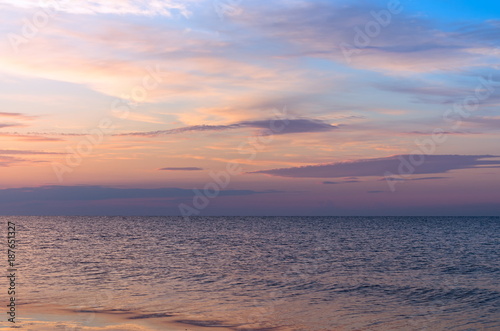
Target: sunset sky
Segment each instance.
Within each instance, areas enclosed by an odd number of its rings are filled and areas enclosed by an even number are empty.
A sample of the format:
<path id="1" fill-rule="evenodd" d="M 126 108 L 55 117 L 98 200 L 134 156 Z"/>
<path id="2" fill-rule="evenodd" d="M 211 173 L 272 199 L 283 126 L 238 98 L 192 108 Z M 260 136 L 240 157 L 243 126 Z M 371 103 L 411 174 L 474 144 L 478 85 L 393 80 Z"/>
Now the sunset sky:
<path id="1" fill-rule="evenodd" d="M 182 0 L 70 0 L 0 0 L 0 140 L 0 214 L 61 215 L 418 215 L 500 215 L 500 2 L 491 0 L 420 1 Z"/>

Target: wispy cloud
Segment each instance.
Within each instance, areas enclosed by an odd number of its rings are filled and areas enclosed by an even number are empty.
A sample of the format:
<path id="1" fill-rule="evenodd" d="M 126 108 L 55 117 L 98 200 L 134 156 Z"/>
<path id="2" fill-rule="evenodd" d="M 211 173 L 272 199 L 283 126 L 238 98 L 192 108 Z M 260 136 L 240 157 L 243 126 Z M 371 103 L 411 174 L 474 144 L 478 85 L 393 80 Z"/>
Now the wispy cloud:
<path id="1" fill-rule="evenodd" d="M 451 177 L 442 177 L 437 176 L 433 177 L 427 177 L 415 178 L 411 178 L 405 179 L 407 178 L 393 177 L 389 177 L 380 179 L 379 181 L 388 181 L 386 180 L 393 181 L 416 181 L 435 180 L 448 179 Z"/>
<path id="2" fill-rule="evenodd" d="M 276 120 L 262 120 L 258 121 L 247 121 L 226 125 L 198 125 L 179 128 L 174 129 L 145 132 L 137 132 L 116 134 L 120 136 L 157 136 L 175 134 L 197 131 L 219 131 L 246 128 L 267 129 L 271 128 Z M 278 125 L 283 126 L 283 130 L 273 133 L 276 134 L 304 133 L 311 132 L 320 132 L 331 131 L 337 128 L 337 127 L 320 120 L 314 119 L 285 119 L 281 121 L 287 125 Z"/>
<path id="3" fill-rule="evenodd" d="M 165 167 L 167 168 L 162 168 L 158 170 L 165 171 L 199 171 L 203 170 L 203 168 L 195 167 Z"/>
<path id="4" fill-rule="evenodd" d="M 78 14 L 98 14 L 139 15 L 150 16 L 154 15 L 171 16 L 174 9 L 180 12 L 187 17 L 190 13 L 187 5 L 194 1 L 186 0 L 159 0 L 147 2 L 136 0 L 102 0 L 98 2 L 87 0 L 57 1 L 55 5 L 49 1 L 45 2 L 36 0 L 0 0 L 0 4 L 8 4 L 16 7 L 32 9 L 33 8 L 45 8 L 56 9 L 63 12 Z"/>
<path id="5" fill-rule="evenodd" d="M 16 156 L 27 156 L 50 155 L 64 155 L 67 153 L 51 152 L 42 151 L 22 150 L 0 150 L 0 167 L 10 167 L 14 165 L 21 164 L 30 163 L 34 164 L 43 162 L 47 161 L 39 160 L 31 160 L 18 157 Z"/>
<path id="6" fill-rule="evenodd" d="M 0 154 L 0 167 L 7 167 L 12 165 L 13 164 L 24 161 L 22 159 L 14 158 L 16 157 L 2 156 Z"/>
<path id="7" fill-rule="evenodd" d="M 64 139 L 56 137 L 41 136 L 33 135 L 22 134 L 12 133 L 0 133 L 0 137 L 3 137 L 14 138 L 19 141 L 36 142 L 55 142 L 64 141 Z"/>
<path id="8" fill-rule="evenodd" d="M 493 36 L 499 33 L 500 27 L 497 21 L 488 21 L 451 32 L 438 28 L 432 20 L 404 10 L 396 15 L 392 15 L 390 23 L 381 28 L 381 33 L 369 39 L 369 43 L 356 50 L 351 59 L 351 65 L 365 69 L 393 74 L 429 72 L 441 70 L 460 70 L 464 67 L 491 65 L 493 57 L 478 51 L 499 43 Z M 354 50 L 357 36 L 356 28 L 363 29 L 365 24 L 374 19 L 370 12 L 379 12 L 387 2 L 365 1 L 335 2 L 315 1 L 313 2 L 284 2 L 282 6 L 277 6 L 273 3 L 258 2 L 260 5 L 248 6 L 242 15 L 238 15 L 234 19 L 255 29 L 274 41 L 282 44 L 289 57 L 318 57 L 338 61 L 345 61 L 345 45 Z M 402 8 L 406 7 L 401 3 Z"/>
<path id="9" fill-rule="evenodd" d="M 0 112 L 0 117 L 5 117 L 9 118 L 22 119 L 30 120 L 36 118 L 36 116 L 27 115 L 22 113 L 8 112 Z"/>
<path id="10" fill-rule="evenodd" d="M 26 124 L 22 123 L 14 123 L 16 122 L 30 121 L 36 118 L 36 116 L 32 116 L 21 113 L 9 112 L 0 112 L 0 121 L 4 122 L 0 124 L 0 128 L 19 127 L 23 127 L 27 126 Z M 13 123 L 10 121 L 16 121 Z"/>
<path id="11" fill-rule="evenodd" d="M 281 130 L 273 131 L 273 134 L 279 135 L 282 134 L 303 133 L 326 132 L 335 130 L 339 126 L 332 125 L 322 120 L 316 119 L 308 119 L 303 118 L 299 119 L 292 119 L 244 121 L 226 125 L 196 125 L 177 128 L 164 130 L 149 131 L 141 132 L 133 132 L 113 134 L 113 136 L 132 136 L 151 137 L 169 135 L 180 134 L 188 132 L 222 131 L 248 128 L 253 129 L 262 129 L 261 134 L 266 134 L 267 130 L 271 129 L 275 126 L 280 126 Z M 22 134 L 14 132 L 8 132 L 3 135 L 27 137 L 33 135 L 41 137 L 48 136 L 85 136 L 85 133 L 68 132 L 64 133 L 48 132 L 30 132 L 26 134 Z"/>
<path id="12" fill-rule="evenodd" d="M 335 181 L 337 182 L 329 181 L 324 181 L 323 184 L 332 185 L 339 184 L 356 183 L 361 182 L 358 180 L 346 180 L 344 181 Z"/>
<path id="13" fill-rule="evenodd" d="M 0 123 L 0 128 L 18 127 L 22 127 L 26 125 L 18 124 L 4 123 Z"/>
<path id="14" fill-rule="evenodd" d="M 421 156 L 401 155 L 382 158 L 365 159 L 353 161 L 340 162 L 331 164 L 317 165 L 256 171 L 250 173 L 257 174 L 266 174 L 274 176 L 301 178 L 333 178 L 355 176 L 359 177 L 368 176 L 384 176 L 385 172 L 399 173 L 400 168 L 404 166 L 404 161 L 411 157 L 419 158 Z M 425 162 L 414 169 L 413 174 L 424 174 L 445 173 L 451 170 L 466 169 L 482 167 L 500 167 L 500 160 L 489 160 L 499 156 L 487 155 L 429 155 L 425 157 Z"/>
<path id="15" fill-rule="evenodd" d="M 67 153 L 53 152 L 38 151 L 24 150 L 0 150 L 0 155 L 63 155 Z"/>
<path id="16" fill-rule="evenodd" d="M 498 132 L 500 129 L 500 116 L 472 116 L 470 117 L 462 120 L 465 122 L 464 126 L 472 128 L 480 129 L 484 132 L 485 131 L 494 131 Z"/>

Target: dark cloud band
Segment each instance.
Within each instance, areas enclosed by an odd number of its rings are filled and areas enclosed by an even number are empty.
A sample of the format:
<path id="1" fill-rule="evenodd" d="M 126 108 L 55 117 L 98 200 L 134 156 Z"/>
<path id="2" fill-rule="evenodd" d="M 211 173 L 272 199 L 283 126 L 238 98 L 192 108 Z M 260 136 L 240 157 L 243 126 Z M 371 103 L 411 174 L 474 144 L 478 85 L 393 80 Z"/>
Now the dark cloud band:
<path id="1" fill-rule="evenodd" d="M 383 176 L 389 172 L 395 175 L 408 173 L 410 169 L 412 174 L 434 174 L 445 173 L 451 170 L 466 169 L 482 167 L 500 167 L 500 160 L 488 160 L 498 156 L 491 155 L 398 155 L 382 158 L 364 159 L 360 160 L 328 164 L 266 170 L 257 171 L 250 173 L 257 174 L 266 174 L 274 176 L 301 178 L 335 178 L 357 176 L 355 177 L 372 176 Z M 422 164 L 411 164 L 413 159 L 423 159 Z"/>

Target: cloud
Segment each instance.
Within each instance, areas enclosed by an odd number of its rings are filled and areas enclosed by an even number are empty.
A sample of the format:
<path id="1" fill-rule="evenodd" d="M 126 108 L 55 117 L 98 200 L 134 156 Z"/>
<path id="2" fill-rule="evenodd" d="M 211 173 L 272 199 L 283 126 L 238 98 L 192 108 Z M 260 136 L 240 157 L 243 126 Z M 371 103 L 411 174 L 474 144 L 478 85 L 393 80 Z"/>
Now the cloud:
<path id="1" fill-rule="evenodd" d="M 386 91 L 404 94 L 410 97 L 411 102 L 419 104 L 450 105 L 457 103 L 461 103 L 468 97 L 472 96 L 476 93 L 475 88 L 479 91 L 483 90 L 484 93 L 492 88 L 491 92 L 499 85 L 498 79 L 492 75 L 491 68 L 484 70 L 469 70 L 468 75 L 475 78 L 472 82 L 467 81 L 467 87 L 461 82 L 449 81 L 445 83 L 431 80 L 403 80 L 395 78 L 391 81 L 372 84 L 373 87 Z M 496 106 L 500 101 L 500 96 L 495 93 L 491 93 L 487 97 L 480 100 L 481 107 L 490 106 Z"/>
<path id="2" fill-rule="evenodd" d="M 439 177 L 435 176 L 437 177 L 429 177 L 415 178 L 409 180 L 415 181 L 430 180 L 450 179 L 449 178 L 451 177 Z"/>
<path id="3" fill-rule="evenodd" d="M 164 124 L 164 121 L 156 117 L 144 114 L 136 113 L 128 111 L 126 119 L 132 121 L 148 123 L 159 124 Z M 115 114 L 115 116 L 120 117 Z"/>
<path id="4" fill-rule="evenodd" d="M 266 120 L 246 121 L 225 125 L 196 125 L 183 127 L 172 129 L 141 132 L 134 132 L 114 134 L 114 136 L 132 136 L 151 137 L 178 134 L 189 132 L 222 131 L 249 128 L 262 129 L 261 134 L 281 134 L 302 133 L 323 132 L 332 131 L 338 127 L 317 119 L 303 119 L 288 119 Z M 84 136 L 87 134 L 79 133 L 58 133 L 36 132 L 31 132 L 27 134 L 20 134 L 14 132 L 10 133 L 5 133 L 5 135 L 26 137 L 30 135 L 43 136 Z"/>
<path id="5" fill-rule="evenodd" d="M 466 26 L 459 28 L 455 33 L 456 36 L 462 39 L 468 40 L 471 42 L 478 40 L 482 40 L 491 42 L 493 44 L 498 43 L 498 37 L 500 30 L 500 20 L 496 19 L 497 20 L 489 20 L 486 22 L 477 24 L 469 24 Z"/>
<path id="6" fill-rule="evenodd" d="M 0 150 L 0 155 L 64 155 L 68 153 L 50 152 L 39 151 L 19 150 Z"/>
<path id="7" fill-rule="evenodd" d="M 24 187 L 0 189 L 0 215 L 142 215 L 180 215 L 179 204 L 184 203 L 191 204 L 198 193 L 191 189 L 169 187 L 161 188 L 120 188 L 101 186 L 75 186 L 56 186 Z M 228 189 L 220 191 L 217 199 L 202 214 L 218 214 L 236 210 L 234 203 L 240 197 L 244 201 L 253 195 L 257 199 L 266 199 L 260 195 L 284 193 L 283 191 L 271 190 L 263 190 Z"/>
<path id="8" fill-rule="evenodd" d="M 264 129 L 263 134 L 282 134 L 331 131 L 337 128 L 337 127 L 320 120 L 314 119 L 284 119 L 280 120 L 269 120 L 247 121 L 226 125 L 198 125 L 166 130 L 162 130 L 146 132 L 137 132 L 117 134 L 119 136 L 157 136 L 184 133 L 184 132 L 203 131 L 219 131 L 244 128 L 249 128 Z"/>
<path id="9" fill-rule="evenodd" d="M 480 51 L 499 44 L 498 38 L 494 38 L 500 31 L 500 25 L 495 21 L 488 21 L 465 30 L 458 28 L 454 31 L 446 31 L 437 27 L 434 22 L 421 16 L 414 15 L 406 10 L 401 2 L 402 11 L 397 14 L 392 14 L 388 24 L 378 25 L 380 32 L 369 38 L 365 31 L 368 23 L 377 23 L 372 13 L 377 13 L 387 8 L 387 1 L 316 1 L 312 2 L 298 1 L 290 1 L 278 6 L 273 2 L 256 2 L 261 5 L 246 6 L 243 14 L 233 18 L 240 23 L 251 27 L 275 42 L 281 44 L 283 49 L 288 51 L 287 57 L 318 57 L 348 64 L 355 67 L 392 74 L 430 72 L 438 70 L 460 70 L 465 67 L 487 65 L 491 65 L 495 57 Z"/>
<path id="10" fill-rule="evenodd" d="M 355 176 L 361 177 L 365 176 L 385 176 L 388 172 L 395 175 L 402 173 L 407 173 L 411 169 L 413 174 L 424 174 L 445 173 L 452 170 L 477 168 L 480 167 L 500 167 L 500 160 L 488 160 L 499 156 L 487 155 L 429 155 L 425 156 L 419 155 L 397 155 L 383 158 L 364 159 L 353 161 L 340 162 L 331 164 L 315 165 L 308 166 L 255 171 L 249 173 L 256 174 L 266 174 L 274 176 L 300 178 L 333 178 Z M 421 160 L 423 156 L 424 162 L 418 166 L 413 166 L 408 160 Z"/>
<path id="11" fill-rule="evenodd" d="M 479 128 L 485 130 L 494 131 L 498 132 L 500 127 L 500 116 L 470 116 L 472 117 L 462 119 L 463 122 L 465 122 L 464 126 L 468 126 L 472 128 Z"/>
<path id="12" fill-rule="evenodd" d="M 116 134 L 116 136 L 144 136 L 149 137 L 160 136 L 165 135 L 178 134 L 186 132 L 199 131 L 219 131 L 238 128 L 240 126 L 232 124 L 234 125 L 198 125 L 179 128 L 166 130 L 162 130 L 143 132 L 136 132 Z"/>
<path id="13" fill-rule="evenodd" d="M 418 178 L 410 179 L 415 181 L 424 180 L 432 180 L 447 179 L 451 177 L 421 177 L 423 178 Z"/>
<path id="14" fill-rule="evenodd" d="M 33 164 L 42 163 L 48 161 L 40 160 L 33 160 L 21 158 L 16 156 L 43 155 L 64 155 L 68 153 L 48 152 L 43 151 L 21 150 L 0 150 L 0 167 L 9 167 L 18 164 Z"/>
<path id="15" fill-rule="evenodd" d="M 6 117 L 10 118 L 23 119 L 30 120 L 36 118 L 36 116 L 31 116 L 20 113 L 4 112 L 0 112 L 0 117 Z"/>
<path id="16" fill-rule="evenodd" d="M 33 135 L 22 134 L 12 133 L 0 133 L 0 137 L 10 137 L 14 138 L 19 141 L 40 142 L 55 142 L 64 141 L 64 139 L 53 137 L 49 137 Z"/>
<path id="17" fill-rule="evenodd" d="M 23 160 L 18 158 L 6 156 L 0 156 L 0 167 L 5 167 L 12 166 L 10 165 L 17 163 L 25 161 Z"/>
<path id="18" fill-rule="evenodd" d="M 107 14 L 152 16 L 154 15 L 170 17 L 175 9 L 187 17 L 190 13 L 186 4 L 193 1 L 185 0 L 159 0 L 147 2 L 138 0 L 105 0 L 97 1 L 81 0 L 45 2 L 36 0 L 26 0 L 22 1 L 16 0 L 0 0 L 0 4 L 6 4 L 17 7 L 31 9 L 37 9 L 42 8 L 46 10 L 55 10 L 75 14 Z"/>
<path id="19" fill-rule="evenodd" d="M 393 181 L 416 181 L 429 180 L 433 180 L 448 179 L 451 177 L 440 177 L 437 176 L 433 177 L 429 177 L 413 178 L 409 178 L 391 177 L 383 178 L 378 181 L 388 181 L 386 180 Z"/>
<path id="20" fill-rule="evenodd" d="M 40 160 L 30 160 L 16 157 L 0 155 L 0 167 L 9 167 L 13 165 L 20 164 L 29 164 L 33 165 L 35 164 L 47 162 L 48 161 Z"/>
<path id="21" fill-rule="evenodd" d="M 253 121 L 243 122 L 239 124 L 244 127 L 245 126 L 271 130 L 270 134 L 281 134 L 315 132 L 324 132 L 331 131 L 337 128 L 337 126 L 332 125 L 323 121 L 315 119 L 287 119 L 283 120 L 279 120 Z M 279 129 L 273 130 L 273 128 L 278 126 L 282 127 L 283 129 Z"/>
<path id="22" fill-rule="evenodd" d="M 268 62 L 246 60 L 247 49 L 231 38 L 221 37 L 220 33 L 212 28 L 193 29 L 200 21 L 173 20 L 159 21 L 145 17 L 133 19 L 121 16 L 76 15 L 69 18 L 57 17 L 34 38 L 13 47 L 6 38 L 0 41 L 0 47 L 12 50 L 0 54 L 0 70 L 9 74 L 60 81 L 82 85 L 95 91 L 120 98 L 130 99 L 132 90 L 143 85 L 145 77 L 154 71 L 154 80 L 148 81 L 150 87 L 141 102 L 171 101 L 173 97 L 203 97 L 204 105 L 208 102 L 207 98 L 212 97 L 220 102 L 223 98 L 229 98 L 228 87 L 244 90 L 248 88 L 263 90 L 262 80 L 266 81 L 267 90 L 283 90 L 292 85 L 304 88 L 303 79 L 297 79 L 297 67 L 284 70 L 270 58 Z M 6 35 L 16 32 L 21 33 L 22 25 L 13 31 L 10 27 L 17 27 L 23 17 L 9 7 L 3 14 Z M 158 119 L 136 115 L 141 120 L 155 121 Z M 140 0 L 143 7 L 151 6 Z M 35 59 L 29 54 L 38 54 Z M 79 6 L 71 4 L 71 8 Z"/>
<path id="23" fill-rule="evenodd" d="M 333 185 L 336 184 L 340 184 L 353 183 L 357 183 L 361 181 L 358 180 L 348 180 L 344 181 L 337 182 L 329 181 L 324 181 L 323 184 Z"/>
<path id="24" fill-rule="evenodd" d="M 0 118 L 5 119 L 9 119 L 23 121 L 30 121 L 37 117 L 35 116 L 31 116 L 20 113 L 8 112 L 0 112 Z M 0 123 L 0 129 L 2 128 L 17 127 L 23 127 L 27 126 L 25 124 L 17 123 Z"/>
<path id="25" fill-rule="evenodd" d="M 0 128 L 16 127 L 24 126 L 25 125 L 18 124 L 14 124 L 0 123 Z"/>
<path id="26" fill-rule="evenodd" d="M 460 131 L 439 131 L 439 134 L 448 135 L 464 135 L 481 134 L 480 132 Z M 408 132 L 404 132 L 403 134 L 416 135 L 422 135 L 429 136 L 433 134 L 436 134 L 436 132 L 430 131 L 412 131 Z"/>
<path id="27" fill-rule="evenodd" d="M 271 117 L 276 118 L 282 118 L 295 119 L 306 118 L 312 107 L 317 107 L 319 100 L 327 93 L 341 84 L 340 77 L 336 74 L 336 80 L 326 80 L 316 76 L 294 81 L 283 76 L 282 79 L 293 83 L 285 88 L 281 84 L 277 89 L 270 92 L 259 89 L 259 91 L 246 91 L 240 94 L 227 94 L 224 99 L 217 101 L 214 106 L 196 108 L 194 112 L 184 112 L 176 114 L 179 120 L 189 126 L 207 123 L 218 125 L 221 124 L 245 122 L 246 121 L 257 121 Z M 330 120 L 346 120 L 353 119 L 341 113 L 332 116 L 332 108 L 330 104 L 326 104 L 321 107 L 322 109 L 321 113 L 327 113 Z M 314 113 L 319 113 L 318 109 L 316 108 Z M 274 113 L 274 117 L 269 115 Z"/>
<path id="28" fill-rule="evenodd" d="M 463 87 L 453 86 L 449 84 L 445 86 L 429 82 L 403 81 L 396 79 L 394 81 L 386 83 L 379 83 L 373 86 L 381 90 L 399 93 L 406 94 L 412 97 L 412 101 L 417 103 L 445 104 L 450 102 L 450 100 L 460 100 L 467 96 L 472 92 L 470 90 Z"/>
<path id="29" fill-rule="evenodd" d="M 137 137 L 153 137 L 180 134 L 191 132 L 199 132 L 222 131 L 242 129 L 255 129 L 259 130 L 258 135 L 277 135 L 305 133 L 326 132 L 332 131 L 338 128 L 338 126 L 332 125 L 322 120 L 307 118 L 296 118 L 294 119 L 277 119 L 245 121 L 224 125 L 195 125 L 166 130 L 162 130 L 139 132 L 130 132 L 113 134 L 112 136 L 118 136 L 122 137 L 126 136 Z M 71 132 L 61 133 L 39 132 L 31 132 L 22 134 L 15 132 L 0 133 L 0 136 L 20 137 L 24 140 L 41 141 L 56 141 L 61 139 L 50 137 L 72 137 L 85 136 L 88 134 L 82 133 L 75 133 Z"/>
<path id="30" fill-rule="evenodd" d="M 388 181 L 386 180 L 393 181 L 412 181 L 433 180 L 448 179 L 451 177 L 440 177 L 436 176 L 434 177 L 430 177 L 410 178 L 392 177 L 382 178 L 378 180 L 381 181 Z M 362 181 L 356 180 L 346 180 L 344 181 L 324 181 L 323 184 L 331 184 L 329 185 L 336 184 L 357 183 L 361 182 Z"/>
<path id="31" fill-rule="evenodd" d="M 0 203 L 21 202 L 46 201 L 95 201 L 119 199 L 168 198 L 190 198 L 194 196 L 193 190 L 188 189 L 174 188 L 143 189 L 141 188 L 116 188 L 100 186 L 42 186 L 40 187 L 10 188 L 6 189 L 0 189 Z M 258 194 L 273 193 L 278 191 L 229 190 L 221 190 L 219 196 L 242 196 Z"/>
<path id="32" fill-rule="evenodd" d="M 203 170 L 203 168 L 195 167 L 169 167 L 165 168 L 158 169 L 160 170 L 165 171 L 199 171 Z"/>

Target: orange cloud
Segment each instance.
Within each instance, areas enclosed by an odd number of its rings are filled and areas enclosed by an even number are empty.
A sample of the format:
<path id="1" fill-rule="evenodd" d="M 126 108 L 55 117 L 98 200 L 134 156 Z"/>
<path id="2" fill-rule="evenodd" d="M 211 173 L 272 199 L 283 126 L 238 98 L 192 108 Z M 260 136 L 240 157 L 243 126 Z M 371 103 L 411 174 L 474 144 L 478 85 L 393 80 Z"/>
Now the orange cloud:
<path id="1" fill-rule="evenodd" d="M 37 116 L 32 116 L 20 113 L 4 112 L 0 112 L 0 117 L 14 118 L 17 119 L 31 120 L 35 118 L 37 118 Z"/>
<path id="2" fill-rule="evenodd" d="M 19 141 L 34 142 L 56 142 L 65 141 L 64 139 L 57 137 L 42 136 L 32 135 L 27 135 L 11 133 L 0 133 L 0 137 L 5 137 L 14 138 L 14 139 Z"/>

